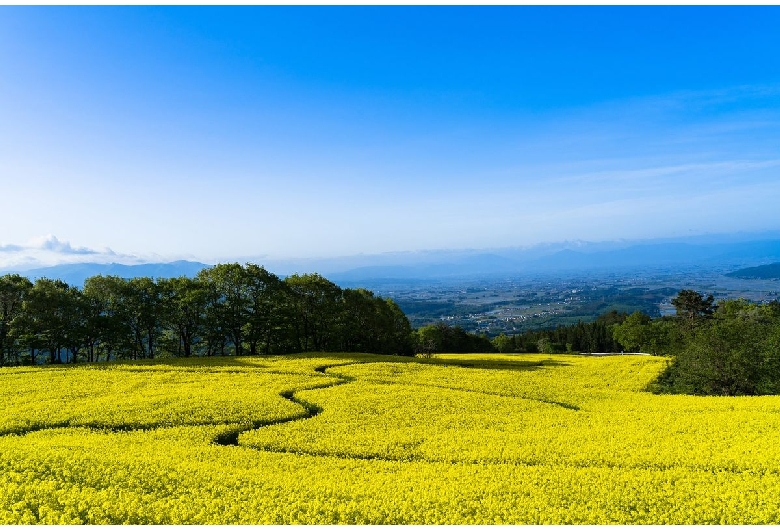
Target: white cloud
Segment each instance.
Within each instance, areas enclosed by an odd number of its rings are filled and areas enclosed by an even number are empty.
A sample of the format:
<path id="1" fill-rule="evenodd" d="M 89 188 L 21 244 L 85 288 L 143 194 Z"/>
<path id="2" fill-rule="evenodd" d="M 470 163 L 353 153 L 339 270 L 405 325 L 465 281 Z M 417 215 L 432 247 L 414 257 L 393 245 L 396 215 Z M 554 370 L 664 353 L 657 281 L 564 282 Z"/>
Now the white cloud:
<path id="1" fill-rule="evenodd" d="M 143 263 L 149 261 L 138 256 L 123 254 L 118 254 L 109 248 L 99 249 L 93 249 L 85 247 L 75 247 L 68 241 L 63 241 L 51 234 L 36 237 L 23 244 L 0 244 L 0 270 L 27 270 L 33 268 L 63 264 L 86 263 L 119 263 L 128 264 Z"/>
<path id="2" fill-rule="evenodd" d="M 48 235 L 35 238 L 28 243 L 28 248 L 32 248 L 42 250 L 46 250 L 62 254 L 89 255 L 102 253 L 99 251 L 83 247 L 78 247 L 74 248 L 68 241 L 60 241 L 55 235 L 49 234 Z M 113 254 L 113 251 L 106 249 L 106 253 Z"/>

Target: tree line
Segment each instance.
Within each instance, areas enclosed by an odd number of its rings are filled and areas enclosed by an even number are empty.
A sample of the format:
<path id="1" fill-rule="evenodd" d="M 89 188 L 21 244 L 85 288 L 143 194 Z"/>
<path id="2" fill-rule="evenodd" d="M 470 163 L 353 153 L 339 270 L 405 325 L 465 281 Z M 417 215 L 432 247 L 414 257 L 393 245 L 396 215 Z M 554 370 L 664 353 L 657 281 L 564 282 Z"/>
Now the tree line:
<path id="1" fill-rule="evenodd" d="M 681 290 L 672 300 L 677 315 L 653 318 L 639 311 L 630 314 L 613 311 L 603 315 L 591 323 L 579 323 L 550 330 L 538 330 L 512 336 L 500 335 L 491 341 L 499 352 L 530 352 L 553 353 L 576 352 L 642 352 L 670 357 L 666 368 L 650 388 L 653 392 L 704 395 L 747 395 L 780 394 L 780 303 L 776 300 L 766 304 L 756 304 L 743 299 L 715 301 L 713 295 L 704 295 L 692 290 Z"/>
<path id="2" fill-rule="evenodd" d="M 492 353 L 498 351 L 487 336 L 467 332 L 459 326 L 452 327 L 443 322 L 424 326 L 414 331 L 413 342 L 415 352 L 424 356 L 429 356 L 435 353 Z"/>
<path id="3" fill-rule="evenodd" d="M 487 335 L 466 332 L 459 326 L 452 327 L 442 322 L 421 327 L 413 332 L 413 344 L 416 352 L 420 354 L 447 353 L 530 353 L 619 352 L 624 347 L 613 334 L 614 327 L 630 317 L 627 313 L 613 310 L 598 317 L 594 322 L 586 323 L 581 321 L 574 325 L 557 327 L 553 329 L 530 330 L 519 334 L 511 335 L 501 334 L 491 340 Z"/>
<path id="4" fill-rule="evenodd" d="M 780 393 L 780 303 L 757 304 L 742 300 L 719 300 L 685 289 L 672 299 L 677 315 L 653 318 L 643 313 L 605 313 L 592 322 L 489 339 L 440 322 L 413 331 L 407 318 L 396 303 L 364 289 L 343 289 L 318 274 L 294 275 L 281 279 L 258 265 L 232 263 L 203 269 L 193 278 L 124 278 L 100 275 L 87 278 L 82 289 L 44 277 L 33 282 L 17 273 L 0 276 L 0 365 L 101 361 L 165 357 L 277 354 L 316 351 L 333 352 L 340 351 L 404 355 L 465 352 L 540 353 L 641 351 L 671 357 L 665 370 L 651 387 L 652 391 L 706 395 L 751 395 Z"/>
<path id="5" fill-rule="evenodd" d="M 502 353 L 551 353 L 584 352 L 588 353 L 599 352 L 620 352 L 623 346 L 613 335 L 614 326 L 621 323 L 629 316 L 625 313 L 613 310 L 598 317 L 594 322 L 586 323 L 581 321 L 576 324 L 568 326 L 562 326 L 552 329 L 530 330 L 523 333 L 509 336 L 503 333 L 493 339 L 492 343 L 496 350 Z"/>
<path id="6" fill-rule="evenodd" d="M 712 295 L 705 297 L 694 291 L 687 290 L 680 292 L 673 302 L 677 308 L 677 318 L 652 320 L 644 318 L 627 319 L 616 332 L 632 343 L 672 357 L 666 368 L 650 389 L 659 393 L 670 393 L 723 396 L 780 394 L 780 304 L 776 300 L 766 304 L 756 304 L 743 299 L 714 301 Z"/>
<path id="7" fill-rule="evenodd" d="M 43 278 L 32 281 L 18 274 L 0 275 L 0 365 L 72 362 L 94 362 L 103 360 L 142 359 L 170 356 L 256 355 L 314 351 L 337 351 L 413 355 L 413 335 L 408 319 L 393 300 L 378 297 L 366 289 L 343 289 L 318 274 L 294 275 L 281 279 L 258 265 L 231 263 L 203 269 L 195 277 L 161 278 L 138 277 L 130 279 L 99 275 L 88 278 L 81 289 L 61 281 Z"/>

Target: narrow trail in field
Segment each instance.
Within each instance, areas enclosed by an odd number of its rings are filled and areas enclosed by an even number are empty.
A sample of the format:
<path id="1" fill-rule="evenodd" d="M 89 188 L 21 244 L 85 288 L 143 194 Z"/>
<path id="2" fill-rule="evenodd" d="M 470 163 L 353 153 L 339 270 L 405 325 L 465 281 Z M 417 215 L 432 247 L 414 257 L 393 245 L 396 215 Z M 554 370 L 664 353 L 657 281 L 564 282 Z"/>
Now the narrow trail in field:
<path id="1" fill-rule="evenodd" d="M 214 440 L 214 444 L 225 446 L 239 446 L 238 439 L 241 433 L 264 427 L 308 419 L 312 418 L 320 414 L 324 410 L 320 406 L 295 397 L 296 390 L 289 390 L 279 393 L 281 397 L 291 402 L 300 406 L 304 409 L 304 413 L 298 416 L 265 422 L 260 422 L 244 427 L 239 428 L 217 436 Z M 345 364 L 324 365 L 314 368 L 314 371 L 330 377 L 335 377 L 337 380 L 333 382 L 321 385 L 316 385 L 301 390 L 310 390 L 331 388 L 351 382 L 355 380 L 354 378 L 337 374 L 326 374 L 327 368 L 346 366 L 350 364 L 361 364 L 359 363 L 349 363 Z M 276 452 L 292 452 L 290 451 L 273 451 Z M 267 449 L 257 449 L 267 451 Z"/>

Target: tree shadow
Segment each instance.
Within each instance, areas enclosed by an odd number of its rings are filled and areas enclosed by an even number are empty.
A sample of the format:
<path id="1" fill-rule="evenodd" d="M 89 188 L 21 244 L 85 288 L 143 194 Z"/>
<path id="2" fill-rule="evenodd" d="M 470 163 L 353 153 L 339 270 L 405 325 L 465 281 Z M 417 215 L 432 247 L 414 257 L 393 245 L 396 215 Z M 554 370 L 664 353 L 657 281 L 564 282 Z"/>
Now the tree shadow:
<path id="1" fill-rule="evenodd" d="M 547 368 L 572 366 L 571 362 L 548 358 L 539 360 L 515 359 L 490 359 L 489 353 L 479 359 L 466 359 L 433 357 L 429 358 L 361 353 L 325 352 L 307 352 L 275 355 L 216 356 L 208 357 L 203 356 L 130 360 L 122 360 L 106 362 L 46 365 L 39 368 L 65 369 L 78 367 L 95 369 L 154 370 L 169 368 L 175 370 L 214 368 L 228 369 L 233 368 L 242 370 L 271 368 L 275 363 L 287 360 L 306 360 L 331 361 L 335 364 L 370 363 L 382 362 L 391 363 L 411 363 L 427 365 L 511 371 L 527 371 Z"/>
<path id="2" fill-rule="evenodd" d="M 572 366 L 572 363 L 560 360 L 549 359 L 535 360 L 490 360 L 489 358 L 476 360 L 454 359 L 450 359 L 434 357 L 430 359 L 415 359 L 421 364 L 426 364 L 490 370 L 517 371 L 530 371 L 553 367 L 563 367 Z"/>

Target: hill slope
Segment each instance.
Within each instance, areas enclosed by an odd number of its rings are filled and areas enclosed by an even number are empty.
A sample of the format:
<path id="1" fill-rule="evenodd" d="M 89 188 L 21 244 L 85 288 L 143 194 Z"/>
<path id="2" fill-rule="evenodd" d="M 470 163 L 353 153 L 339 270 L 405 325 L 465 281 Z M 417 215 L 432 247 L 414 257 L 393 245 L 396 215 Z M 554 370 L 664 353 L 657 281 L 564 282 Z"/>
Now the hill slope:
<path id="1" fill-rule="evenodd" d="M 741 269 L 727 274 L 725 276 L 744 279 L 780 279 L 780 263 L 773 263 L 771 264 Z"/>

